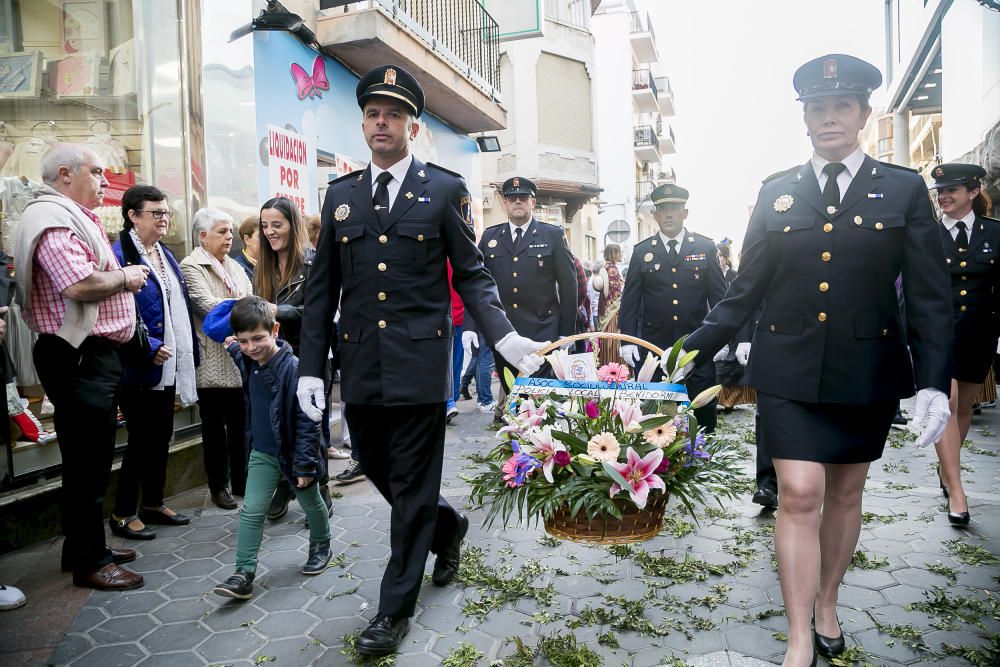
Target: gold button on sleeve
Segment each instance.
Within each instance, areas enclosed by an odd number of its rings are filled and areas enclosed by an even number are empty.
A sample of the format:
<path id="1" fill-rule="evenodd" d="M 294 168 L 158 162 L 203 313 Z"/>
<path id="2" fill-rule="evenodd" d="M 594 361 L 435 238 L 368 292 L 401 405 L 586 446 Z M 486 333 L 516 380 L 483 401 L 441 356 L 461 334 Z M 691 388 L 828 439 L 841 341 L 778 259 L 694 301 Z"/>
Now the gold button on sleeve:
<path id="1" fill-rule="evenodd" d="M 385 301 L 387 298 L 387 294 L 384 292 L 379 292 L 377 296 L 379 301 Z"/>
<path id="2" fill-rule="evenodd" d="M 823 262 L 828 262 L 831 260 L 832 256 L 830 252 L 826 251 L 821 254 L 821 258 Z"/>
<path id="3" fill-rule="evenodd" d="M 383 329 L 386 328 L 387 324 L 385 320 L 379 320 L 378 324 L 379 328 Z"/>
<path id="4" fill-rule="evenodd" d="M 832 223 L 827 222 L 823 227 L 823 231 L 828 233 L 832 231 L 833 227 Z"/>
<path id="5" fill-rule="evenodd" d="M 817 317 L 820 322 L 825 322 L 827 319 L 827 314 L 824 312 L 820 312 Z"/>
<path id="6" fill-rule="evenodd" d="M 380 272 L 383 272 L 387 270 L 387 265 L 384 263 L 380 263 L 376 266 Z"/>
<path id="7" fill-rule="evenodd" d="M 387 236 L 383 234 L 378 237 L 379 243 L 383 244 L 387 243 L 388 239 L 388 237 Z"/>
<path id="8" fill-rule="evenodd" d="M 348 243 L 349 239 L 347 236 L 343 236 L 341 240 L 344 244 Z"/>
<path id="9" fill-rule="evenodd" d="M 829 289 L 829 285 L 826 281 L 819 283 L 819 290 L 822 292 L 827 292 Z"/>
<path id="10" fill-rule="evenodd" d="M 423 234 L 418 234 L 417 239 L 417 240 L 421 242 L 424 241 L 424 237 L 425 238 Z"/>

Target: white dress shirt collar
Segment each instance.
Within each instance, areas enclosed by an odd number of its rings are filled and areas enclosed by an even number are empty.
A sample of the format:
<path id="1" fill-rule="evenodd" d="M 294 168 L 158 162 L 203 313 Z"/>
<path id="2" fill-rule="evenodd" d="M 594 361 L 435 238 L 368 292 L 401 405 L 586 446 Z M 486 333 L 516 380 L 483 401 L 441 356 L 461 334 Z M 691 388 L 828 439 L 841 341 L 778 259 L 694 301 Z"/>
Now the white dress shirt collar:
<path id="1" fill-rule="evenodd" d="M 967 215 L 960 219 L 955 219 L 946 214 L 942 216 L 942 223 L 950 234 L 953 240 L 957 239 L 958 232 L 957 225 L 959 220 L 963 221 L 966 226 L 966 232 L 969 239 L 971 239 L 975 217 L 975 211 L 971 210 Z"/>
<path id="2" fill-rule="evenodd" d="M 674 237 L 667 237 L 661 230 L 658 234 L 665 248 L 669 250 L 669 241 L 677 241 L 677 249 L 679 253 L 686 231 L 683 227 Z"/>
<path id="3" fill-rule="evenodd" d="M 844 158 L 841 162 L 846 168 L 845 172 L 840 173 L 842 177 L 846 172 L 848 175 L 848 183 L 856 176 L 865 158 L 865 154 L 860 146 L 853 152 Z M 821 189 L 825 182 L 825 176 L 823 173 L 823 169 L 830 161 L 820 156 L 814 152 L 811 161 L 817 181 L 820 181 L 822 175 Z M 838 183 L 840 182 L 840 178 L 838 178 Z M 842 195 L 844 191 L 842 188 Z"/>
<path id="4" fill-rule="evenodd" d="M 508 223 L 512 239 L 516 239 L 516 231 L 518 228 L 514 223 L 509 221 Z M 524 224 L 521 228 L 523 230 L 522 235 L 526 235 L 533 219 L 533 216 L 528 222 Z"/>
<path id="5" fill-rule="evenodd" d="M 381 169 L 373 162 L 370 163 L 371 175 L 372 180 L 371 185 L 373 198 L 377 185 L 377 179 L 380 174 L 387 171 L 394 177 L 387 185 L 389 199 L 389 207 L 392 208 L 394 202 L 413 160 L 412 154 L 408 154 L 406 157 L 391 166 L 387 169 Z"/>

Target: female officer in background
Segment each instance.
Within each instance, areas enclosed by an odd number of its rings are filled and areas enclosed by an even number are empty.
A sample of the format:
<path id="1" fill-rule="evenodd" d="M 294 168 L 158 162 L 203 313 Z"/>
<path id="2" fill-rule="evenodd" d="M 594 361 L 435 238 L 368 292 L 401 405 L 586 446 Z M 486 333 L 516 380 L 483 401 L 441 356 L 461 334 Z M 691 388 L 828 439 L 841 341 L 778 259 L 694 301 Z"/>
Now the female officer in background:
<path id="1" fill-rule="evenodd" d="M 789 628 L 784 666 L 815 665 L 817 651 L 830 658 L 846 648 L 837 615 L 838 588 L 854 552 L 860 532 L 862 496 L 870 463 L 880 458 L 898 399 L 918 391 L 914 423 L 929 422 L 917 443 L 935 442 L 947 422 L 951 336 L 948 278 L 940 236 L 923 179 L 913 171 L 878 162 L 862 152 L 858 138 L 870 115 L 869 94 L 882 83 L 877 68 L 852 56 L 832 54 L 810 61 L 797 70 L 793 79 L 814 151 L 809 162 L 769 177 L 762 186 L 742 248 L 741 269 L 724 299 L 709 313 L 703 326 L 688 337 L 684 347 L 710 356 L 720 349 L 763 303 L 748 370 L 750 385 L 757 389 L 761 435 L 775 461 L 781 504 L 774 533 L 779 575 Z M 902 272 L 907 307 L 904 337 L 894 282 Z"/>

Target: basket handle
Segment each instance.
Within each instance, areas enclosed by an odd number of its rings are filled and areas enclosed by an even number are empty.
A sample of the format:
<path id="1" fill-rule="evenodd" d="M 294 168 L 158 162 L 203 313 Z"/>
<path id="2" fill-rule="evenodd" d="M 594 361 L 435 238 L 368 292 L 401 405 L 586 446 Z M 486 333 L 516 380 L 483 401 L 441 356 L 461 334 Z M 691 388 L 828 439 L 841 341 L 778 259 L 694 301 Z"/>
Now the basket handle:
<path id="1" fill-rule="evenodd" d="M 658 356 L 662 357 L 664 354 L 664 350 L 655 345 L 637 337 L 619 333 L 607 332 L 586 332 L 562 338 L 537 351 L 536 354 L 543 356 L 567 343 L 594 338 L 617 340 L 644 347 Z"/>

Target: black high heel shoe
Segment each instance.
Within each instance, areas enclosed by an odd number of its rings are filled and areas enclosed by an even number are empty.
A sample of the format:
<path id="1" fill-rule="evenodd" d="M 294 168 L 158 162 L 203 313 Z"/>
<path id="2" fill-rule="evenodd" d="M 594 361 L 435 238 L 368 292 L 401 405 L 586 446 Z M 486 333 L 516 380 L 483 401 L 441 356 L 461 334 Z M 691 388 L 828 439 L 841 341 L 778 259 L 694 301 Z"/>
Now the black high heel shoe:
<path id="1" fill-rule="evenodd" d="M 815 628 L 815 618 L 813 618 L 814 642 L 816 650 L 826 658 L 832 658 L 841 654 L 845 651 L 846 645 L 842 629 L 838 619 L 838 629 L 840 629 L 840 636 L 835 638 L 831 638 L 820 634 Z M 813 665 L 815 666 L 815 652 Z"/>
<path id="2" fill-rule="evenodd" d="M 949 492 L 947 487 L 943 484 L 943 480 L 941 477 L 940 469 L 938 469 L 937 474 L 939 478 L 939 484 L 942 491 L 943 495 L 947 500 L 949 497 Z"/>
<path id="3" fill-rule="evenodd" d="M 948 519 L 951 525 L 960 528 L 964 528 L 968 526 L 971 518 L 969 510 L 962 512 L 954 512 L 950 511 L 950 505 L 949 503 Z"/>

